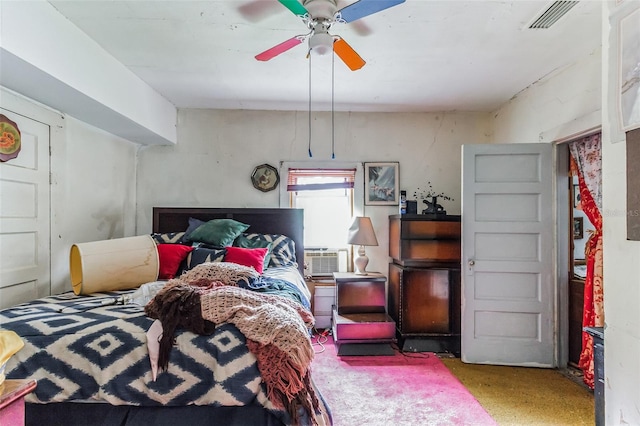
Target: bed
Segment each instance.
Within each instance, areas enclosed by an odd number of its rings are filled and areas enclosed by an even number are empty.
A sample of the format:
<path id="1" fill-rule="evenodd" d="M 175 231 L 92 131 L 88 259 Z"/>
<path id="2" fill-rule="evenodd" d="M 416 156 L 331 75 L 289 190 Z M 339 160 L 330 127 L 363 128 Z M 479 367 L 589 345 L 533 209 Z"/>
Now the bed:
<path id="1" fill-rule="evenodd" d="M 35 391 L 26 397 L 26 423 L 36 425 L 172 425 L 176 424 L 247 425 L 331 424 L 330 411 L 311 377 L 310 363 L 291 362 L 305 357 L 308 342 L 289 344 L 286 351 L 269 337 L 285 323 L 293 324 L 285 333 L 307 339 L 313 319 L 309 311 L 309 293 L 303 278 L 303 236 L 303 215 L 300 209 L 204 208 L 153 208 L 152 236 L 159 248 L 173 244 L 193 247 L 181 262 L 174 278 L 142 285 L 136 288 L 77 295 L 73 291 L 40 299 L 0 311 L 0 328 L 16 331 L 26 345 L 8 361 L 6 368 L 7 379 L 35 379 L 38 383 Z M 200 242 L 184 242 L 185 235 L 194 235 L 206 225 L 227 221 L 250 225 L 236 237 L 224 256 L 213 259 L 221 250 Z M 266 251 L 261 274 L 243 265 L 230 264 L 226 259 L 232 253 L 262 253 Z M 167 312 L 179 312 L 177 323 L 171 327 Z M 197 313 L 186 311 L 187 301 L 194 301 L 198 307 Z M 279 317 L 265 317 L 275 306 L 280 308 Z M 230 304 L 229 300 L 242 300 L 242 309 Z M 233 267 L 231 275 L 217 276 L 228 267 Z M 214 277 L 203 282 L 202 270 Z M 244 315 L 249 304 L 256 316 Z M 158 334 L 151 333 L 155 326 L 162 328 Z M 234 249 L 242 238 L 242 249 Z M 196 254 L 198 248 L 208 255 Z M 237 284 L 223 283 L 227 278 Z"/>

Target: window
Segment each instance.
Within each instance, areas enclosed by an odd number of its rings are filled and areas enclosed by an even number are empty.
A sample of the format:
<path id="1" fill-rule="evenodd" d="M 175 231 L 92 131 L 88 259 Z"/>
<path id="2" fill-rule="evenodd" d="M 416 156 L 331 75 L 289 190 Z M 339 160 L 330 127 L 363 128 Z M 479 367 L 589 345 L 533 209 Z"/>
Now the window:
<path id="1" fill-rule="evenodd" d="M 353 216 L 354 188 L 356 169 L 332 169 L 316 168 L 312 169 L 290 168 L 288 172 L 288 181 L 287 188 L 291 207 L 304 209 L 304 234 L 305 248 L 345 248 L 349 246 L 346 241 L 347 231 Z"/>

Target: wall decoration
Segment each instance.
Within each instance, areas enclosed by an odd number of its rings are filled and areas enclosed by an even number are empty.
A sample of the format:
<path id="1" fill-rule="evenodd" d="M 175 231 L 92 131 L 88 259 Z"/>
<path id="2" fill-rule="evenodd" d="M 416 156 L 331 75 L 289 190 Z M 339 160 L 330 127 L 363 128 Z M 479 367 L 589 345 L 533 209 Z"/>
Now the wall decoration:
<path id="1" fill-rule="evenodd" d="M 399 162 L 372 162 L 370 163 L 364 163 L 365 181 L 365 205 L 399 205 Z"/>
<path id="2" fill-rule="evenodd" d="M 251 180 L 254 187 L 259 190 L 263 192 L 267 192 L 273 190 L 278 186 L 280 178 L 278 172 L 276 168 L 268 164 L 263 164 L 256 167 L 253 171 L 251 175 Z"/>
<path id="3" fill-rule="evenodd" d="M 636 128 L 640 128 L 640 8 L 634 12 L 623 18 L 620 22 L 620 31 L 619 74 L 620 84 L 619 92 L 620 102 L 620 111 L 623 130 L 628 131 Z"/>
<path id="4" fill-rule="evenodd" d="M 579 186 L 578 184 L 574 184 L 573 187 L 573 207 L 579 210 L 583 210 L 582 209 L 580 202 L 581 197 L 580 193 Z"/>
<path id="5" fill-rule="evenodd" d="M 17 157 L 21 148 L 21 135 L 16 123 L 12 121 L 4 115 L 0 114 L 0 161 L 5 162 Z"/>
<path id="6" fill-rule="evenodd" d="M 573 222 L 573 239 L 582 239 L 584 235 L 584 232 L 583 217 L 574 217 Z"/>

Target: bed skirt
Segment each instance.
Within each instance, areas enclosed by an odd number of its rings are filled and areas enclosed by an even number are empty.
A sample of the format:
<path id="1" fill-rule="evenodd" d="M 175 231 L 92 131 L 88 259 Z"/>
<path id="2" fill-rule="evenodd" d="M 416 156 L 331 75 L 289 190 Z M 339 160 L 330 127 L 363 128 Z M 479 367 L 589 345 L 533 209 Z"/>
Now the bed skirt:
<path id="1" fill-rule="evenodd" d="M 212 425 L 237 426 L 258 425 L 271 426 L 282 426 L 282 421 L 260 406 L 226 407 L 198 406 L 166 407 L 117 406 L 99 403 L 52 403 L 48 404 L 26 403 L 26 426 L 40 426 L 44 425 L 53 426 L 139 426 Z"/>

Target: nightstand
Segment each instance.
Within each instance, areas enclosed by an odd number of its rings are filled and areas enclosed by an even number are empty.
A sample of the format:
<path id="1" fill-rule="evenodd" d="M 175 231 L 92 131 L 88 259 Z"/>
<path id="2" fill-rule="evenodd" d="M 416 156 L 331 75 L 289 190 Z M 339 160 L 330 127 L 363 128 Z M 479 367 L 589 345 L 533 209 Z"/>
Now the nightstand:
<path id="1" fill-rule="evenodd" d="M 395 323 L 386 312 L 386 277 L 379 273 L 370 272 L 366 275 L 337 272 L 333 274 L 336 285 L 336 298 L 333 313 L 333 335 L 338 355 L 393 355 L 394 351 L 391 344 L 396 342 L 395 335 Z"/>
<path id="2" fill-rule="evenodd" d="M 6 379 L 0 386 L 0 425 L 13 425 L 17 426 L 25 424 L 25 407 L 24 396 L 33 391 L 36 387 L 36 380 L 14 380 Z"/>

